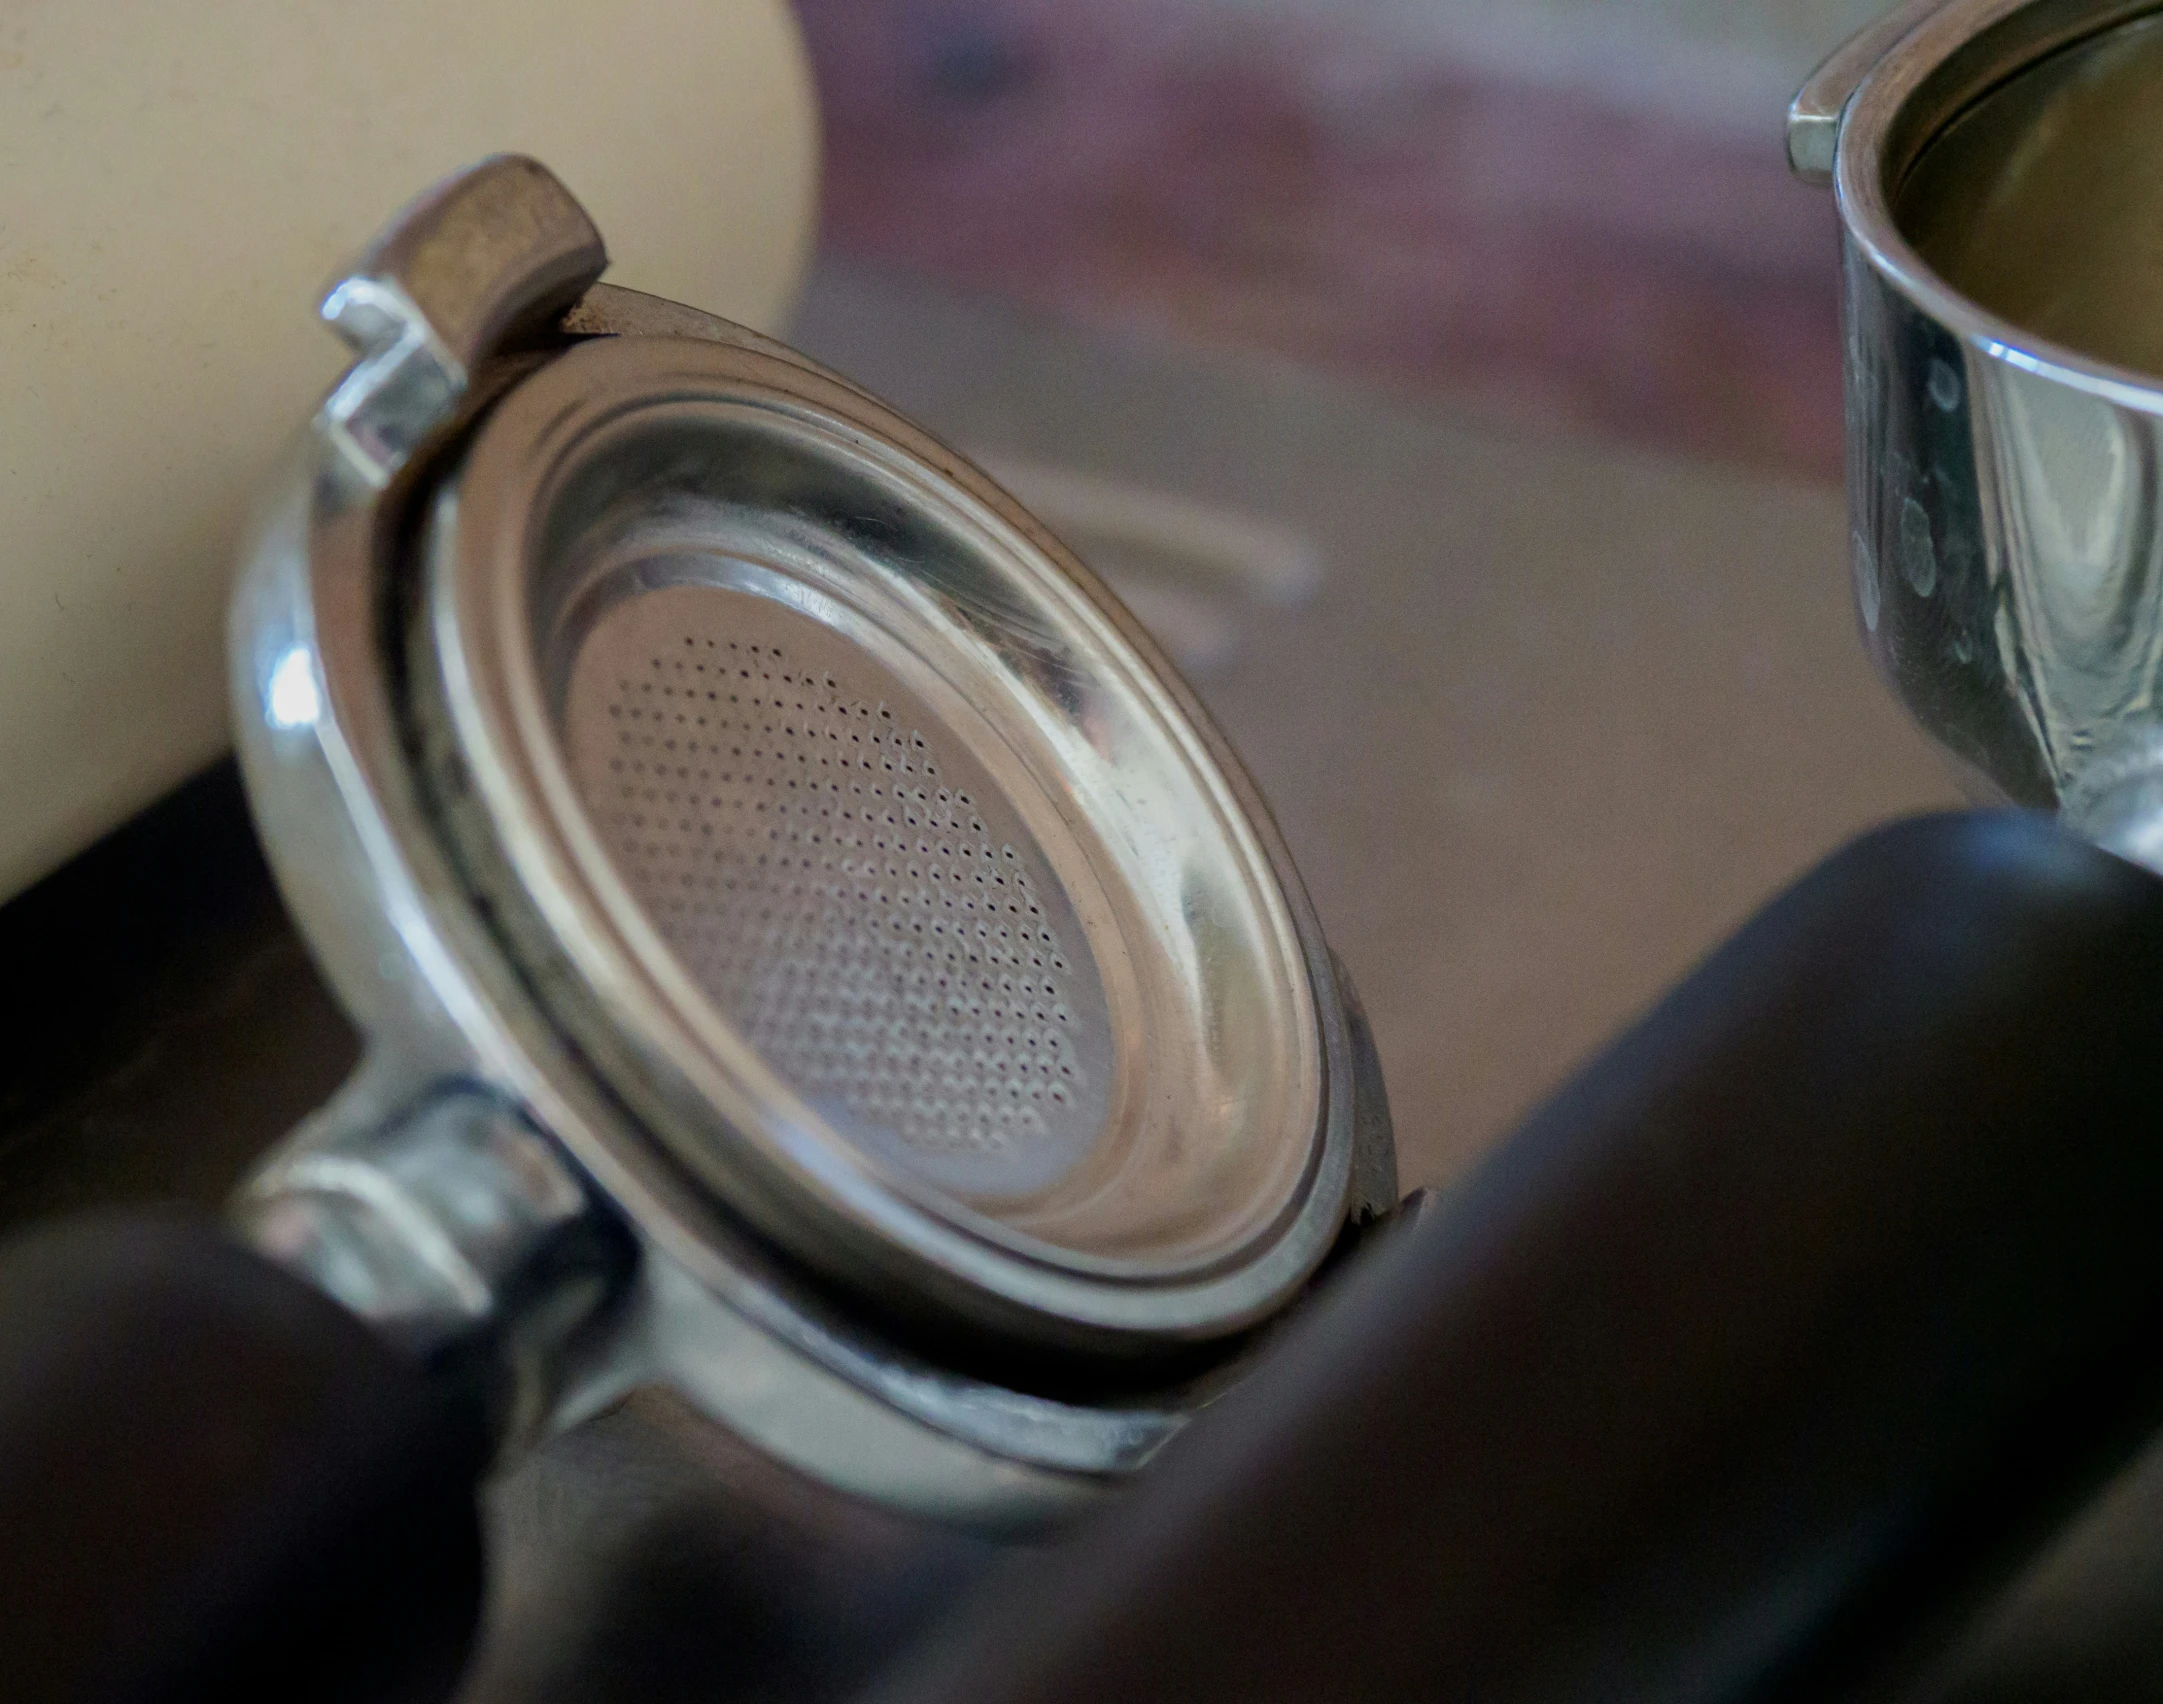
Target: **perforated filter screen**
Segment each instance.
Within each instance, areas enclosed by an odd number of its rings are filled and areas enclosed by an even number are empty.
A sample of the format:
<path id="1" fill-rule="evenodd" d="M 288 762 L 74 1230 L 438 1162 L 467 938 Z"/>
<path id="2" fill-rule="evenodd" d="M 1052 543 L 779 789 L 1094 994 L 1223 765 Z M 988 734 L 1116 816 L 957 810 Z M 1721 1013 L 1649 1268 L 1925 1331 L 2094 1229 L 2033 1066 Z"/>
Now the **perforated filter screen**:
<path id="1" fill-rule="evenodd" d="M 986 769 L 891 672 L 840 634 L 769 598 L 707 583 L 636 591 L 589 629 L 572 669 L 564 720 L 575 782 L 621 873 L 677 959 L 760 1056 L 859 1148 L 943 1188 L 978 1197 L 1020 1196 L 1053 1183 L 1089 1152 L 1104 1130 L 1113 1084 L 1108 1009 L 1078 918 L 1048 860 Z"/>

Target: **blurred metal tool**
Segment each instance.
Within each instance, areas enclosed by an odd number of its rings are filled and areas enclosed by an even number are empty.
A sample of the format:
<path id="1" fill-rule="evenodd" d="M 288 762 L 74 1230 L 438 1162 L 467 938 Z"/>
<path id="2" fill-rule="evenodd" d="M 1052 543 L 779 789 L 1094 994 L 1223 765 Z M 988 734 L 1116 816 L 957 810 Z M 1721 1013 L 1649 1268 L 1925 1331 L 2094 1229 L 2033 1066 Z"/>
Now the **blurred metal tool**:
<path id="1" fill-rule="evenodd" d="M 1802 176 L 1835 184 L 1846 241 L 1848 463 L 1856 598 L 1869 650 L 1879 669 L 1983 796 L 2053 807 L 2102 844 L 2163 869 L 2163 527 L 2157 503 L 2163 440 L 2163 261 L 2152 236 L 2163 216 L 2163 10 L 2149 0 L 1957 0 L 1903 8 L 1835 55 L 1798 96 L 1789 116 L 1789 154 Z"/>

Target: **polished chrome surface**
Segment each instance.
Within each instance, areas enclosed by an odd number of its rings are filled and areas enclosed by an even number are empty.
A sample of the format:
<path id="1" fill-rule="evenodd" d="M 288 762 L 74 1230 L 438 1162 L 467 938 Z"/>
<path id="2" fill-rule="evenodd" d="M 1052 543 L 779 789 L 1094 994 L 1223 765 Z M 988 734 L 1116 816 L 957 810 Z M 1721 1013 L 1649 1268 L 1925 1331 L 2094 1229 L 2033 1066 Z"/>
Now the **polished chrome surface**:
<path id="1" fill-rule="evenodd" d="M 1297 892 L 1223 751 L 1106 598 L 994 487 L 856 392 L 727 348 L 620 340 L 582 345 L 526 381 L 493 412 L 436 508 L 429 634 L 452 746 L 480 810 L 448 814 L 502 908 L 535 912 L 520 952 L 552 941 L 568 973 L 545 978 L 558 1019 L 592 1046 L 629 1050 L 616 1084 L 683 1161 L 802 1258 L 861 1283 L 901 1282 L 982 1323 L 1058 1341 L 1132 1347 L 1236 1331 L 1282 1304 L 1324 1253 L 1344 1212 L 1351 1136 L 1329 1093 L 1324 1047 L 1344 1023 L 1324 961 L 1293 910 Z M 866 994 L 977 1055 L 944 1129 L 908 1134 L 868 1112 L 867 1037 L 814 1057 L 818 1029 L 861 1023 Z M 741 816 L 764 841 L 772 935 L 714 951 L 711 904 L 658 912 L 651 876 L 666 866 L 678 901 L 761 869 L 722 825 Z M 743 977 L 799 991 L 794 1075 L 744 1033 L 775 1030 L 770 1011 L 741 1003 Z M 987 1086 L 1031 1113 L 993 1144 L 967 1140 Z M 667 826 L 625 803 L 609 762 L 646 761 Z M 846 995 L 823 970 L 838 943 L 861 979 Z M 866 958 L 865 920 L 909 951 Z M 625 748 L 650 700 L 659 744 Z M 1057 1062 L 1021 1072 L 1056 1036 Z M 906 731 L 898 749 L 863 735 Z"/>
<path id="2" fill-rule="evenodd" d="M 843 1489 L 981 1528 L 1027 1529 L 1068 1516 L 1148 1458 L 1239 1366 L 1142 1394 L 1047 1397 L 930 1361 L 802 1273 L 690 1159 L 715 1155 L 650 1122 L 620 1091 L 647 1094 L 654 1056 L 571 1033 L 561 1013 L 577 1001 L 561 959 L 520 931 L 517 894 L 476 879 L 473 828 L 484 816 L 441 744 L 443 731 L 401 685 L 410 571 L 399 520 L 440 475 L 437 463 L 476 410 L 583 351 L 644 345 L 649 358 L 747 362 L 780 387 L 813 387 L 830 416 L 875 409 L 857 390 L 776 344 L 686 308 L 596 285 L 550 330 L 544 321 L 586 258 L 555 183 L 528 162 L 494 161 L 418 203 L 355 276 L 392 281 L 417 318 L 391 322 L 357 370 L 404 345 L 450 352 L 430 386 L 358 385 L 365 407 L 326 410 L 295 442 L 259 508 L 231 618 L 236 724 L 251 799 L 281 887 L 342 1001 L 368 1036 L 368 1058 L 354 1080 L 272 1160 L 235 1210 L 259 1241 L 422 1348 L 501 1328 L 500 1341 L 536 1348 L 518 1389 L 543 1393 L 544 1424 L 568 1425 L 642 1384 L 667 1384 L 760 1448 Z M 1294 1227 L 1274 1248 L 1304 1272 L 1355 1199 L 1364 1215 L 1391 1204 L 1387 1119 L 1365 1034 L 1348 1026 L 1329 959 L 1271 827 L 1217 738 L 1196 717 L 1184 723 L 1191 761 L 1225 787 L 1292 920 L 1312 1003 L 1323 1134 Z M 567 1226 L 621 1225 L 623 1244 L 597 1239 L 506 1310 L 490 1274 L 530 1271 L 533 1250 L 561 1247 Z M 1031 526 L 995 489 L 899 422 L 910 447 L 1013 529 Z M 904 1201 L 915 1188 L 969 1216 L 955 1198 L 901 1172 L 879 1181 L 869 1154 L 842 1142 L 841 1165 L 930 1222 L 938 1211 Z M 512 205 L 475 224 L 439 217 L 477 184 L 513 185 Z M 1041 821 L 1015 805 L 1048 864 L 1075 829 L 1069 800 Z M 1076 593 L 1132 659 L 1150 654 L 1121 611 Z M 938 1222 L 991 1261 L 1026 1264 L 985 1219 L 990 1239 Z M 880 1298 L 920 1315 L 952 1300 L 930 1284 Z M 401 271 L 416 231 L 450 245 L 420 271 Z M 920 684 L 950 729 L 981 713 Z M 557 822 L 584 822 L 588 810 L 565 770 Z M 508 363 L 487 347 L 499 335 L 538 346 Z M 1162 702 L 1193 715 L 1185 690 L 1165 680 Z M 425 786 L 416 743 L 438 742 Z M 1087 1359 L 1070 1368 L 1072 1389 L 1088 1390 Z M 693 979 L 686 1011 L 710 1006 Z"/>
<path id="3" fill-rule="evenodd" d="M 330 1116 L 301 1132 L 248 1181 L 232 1209 L 235 1224 L 254 1247 L 307 1279 L 426 1364 L 454 1361 L 493 1380 L 502 1434 L 517 1441 L 536 1431 L 557 1400 L 567 1344 L 623 1291 L 630 1261 L 629 1236 L 597 1202 L 554 1146 L 499 1098 L 449 1083 L 377 1124 Z"/>
<path id="4" fill-rule="evenodd" d="M 602 239 L 582 209 L 545 167 L 522 157 L 499 155 L 432 187 L 400 213 L 325 297 L 321 316 L 362 358 L 322 406 L 319 428 L 366 482 L 383 485 L 455 415 L 476 363 L 550 326 L 597 280 L 608 263 Z"/>
<path id="5" fill-rule="evenodd" d="M 1840 123 L 1836 184 L 1845 236 L 1849 472 L 1857 609 L 1878 668 L 1983 795 L 2062 809 L 2072 824 L 2122 853 L 2163 864 L 2163 540 L 2157 500 L 2163 381 L 2141 367 L 2157 345 L 2155 295 L 2142 281 L 2163 278 L 2152 212 L 2160 206 L 2153 165 L 2163 158 L 2163 66 L 2155 0 L 1956 0 L 1911 29 L 1860 82 Z"/>

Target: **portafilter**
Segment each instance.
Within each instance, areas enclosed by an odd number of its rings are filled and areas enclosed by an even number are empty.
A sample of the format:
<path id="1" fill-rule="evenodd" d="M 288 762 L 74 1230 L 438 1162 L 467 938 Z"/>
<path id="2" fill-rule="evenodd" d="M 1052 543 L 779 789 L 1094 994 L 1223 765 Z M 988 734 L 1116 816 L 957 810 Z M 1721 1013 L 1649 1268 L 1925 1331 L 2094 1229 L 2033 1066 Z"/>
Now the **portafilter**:
<path id="1" fill-rule="evenodd" d="M 487 1369 L 506 1439 L 573 1422 L 638 1384 L 659 1381 L 758 1446 L 837 1486 L 951 1519 L 1012 1528 L 1054 1519 L 1138 1467 L 1239 1369 L 1258 1332 L 1297 1303 L 1349 1227 L 1394 1205 L 1388 1117 L 1363 1026 L 1279 835 L 1230 749 L 1147 635 L 1088 571 L 980 471 L 860 389 L 776 343 L 692 309 L 601 284 L 603 241 L 565 187 L 533 160 L 500 156 L 444 181 L 399 214 L 322 307 L 358 355 L 264 494 L 231 615 L 235 724 L 252 803 L 283 892 L 368 1045 L 355 1078 L 243 1185 L 234 1214 L 246 1238 L 423 1360 Z"/>

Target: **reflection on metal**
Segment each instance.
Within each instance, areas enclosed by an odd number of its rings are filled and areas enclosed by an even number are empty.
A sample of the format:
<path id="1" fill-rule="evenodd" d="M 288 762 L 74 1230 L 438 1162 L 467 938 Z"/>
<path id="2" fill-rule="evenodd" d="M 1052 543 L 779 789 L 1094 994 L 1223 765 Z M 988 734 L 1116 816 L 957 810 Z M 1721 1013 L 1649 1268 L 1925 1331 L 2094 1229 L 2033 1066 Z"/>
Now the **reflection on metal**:
<path id="1" fill-rule="evenodd" d="M 304 647 L 294 647 L 286 652 L 271 668 L 265 692 L 264 712 L 273 727 L 284 732 L 312 725 L 320 713 L 320 695 L 315 679 L 312 656 Z"/>
<path id="2" fill-rule="evenodd" d="M 1204 674 L 1226 666 L 1237 654 L 1242 619 L 1252 607 L 1297 608 L 1314 596 L 1323 578 L 1319 554 L 1306 536 L 1258 517 L 1071 468 L 1048 466 L 995 453 L 978 455 L 977 462 L 1100 575 L 1186 672 Z"/>
<path id="3" fill-rule="evenodd" d="M 1848 446 L 1857 599 L 1867 646 L 1882 673 L 1983 794 L 2051 808 L 2111 848 L 2163 868 L 2163 530 L 2157 487 L 2163 456 L 2163 247 L 2163 19 L 2154 0 L 1956 0 L 1909 24 L 1862 68 L 1839 127 L 1836 180 L 1845 230 Z"/>

